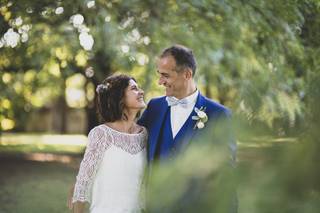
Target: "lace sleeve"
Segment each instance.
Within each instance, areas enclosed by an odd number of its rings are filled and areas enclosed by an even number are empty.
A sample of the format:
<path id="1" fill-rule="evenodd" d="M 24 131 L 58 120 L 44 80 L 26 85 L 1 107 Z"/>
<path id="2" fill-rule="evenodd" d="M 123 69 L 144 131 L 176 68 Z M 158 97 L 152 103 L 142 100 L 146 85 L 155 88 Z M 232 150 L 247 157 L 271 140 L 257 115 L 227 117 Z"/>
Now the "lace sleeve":
<path id="1" fill-rule="evenodd" d="M 73 203 L 77 201 L 84 202 L 91 202 L 91 191 L 94 178 L 100 163 L 103 155 L 105 151 L 110 145 L 111 139 L 111 135 L 107 134 L 102 128 L 96 127 L 89 132 L 88 138 L 88 142 L 84 156 L 80 166 L 79 172 L 76 178 L 76 184 L 75 182 L 74 192 L 72 200 Z"/>

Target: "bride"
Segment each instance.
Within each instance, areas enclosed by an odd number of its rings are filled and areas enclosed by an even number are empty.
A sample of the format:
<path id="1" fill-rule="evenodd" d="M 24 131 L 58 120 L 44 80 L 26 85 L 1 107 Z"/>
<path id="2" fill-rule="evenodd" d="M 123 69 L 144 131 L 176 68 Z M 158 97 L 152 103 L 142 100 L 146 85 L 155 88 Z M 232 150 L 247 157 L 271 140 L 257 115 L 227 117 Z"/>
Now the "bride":
<path id="1" fill-rule="evenodd" d="M 146 147 L 147 133 L 146 129 L 135 122 L 140 110 L 146 106 L 143 99 L 144 93 L 138 86 L 135 80 L 131 77 L 122 74 L 111 76 L 105 79 L 102 84 L 98 85 L 96 90 L 98 95 L 98 111 L 104 123 L 94 128 L 89 132 L 86 150 L 77 176 L 73 194 L 71 207 L 75 213 L 80 213 L 84 212 L 86 203 L 90 203 L 90 213 L 119 212 L 141 212 L 143 207 L 140 195 L 141 188 L 146 162 Z"/>

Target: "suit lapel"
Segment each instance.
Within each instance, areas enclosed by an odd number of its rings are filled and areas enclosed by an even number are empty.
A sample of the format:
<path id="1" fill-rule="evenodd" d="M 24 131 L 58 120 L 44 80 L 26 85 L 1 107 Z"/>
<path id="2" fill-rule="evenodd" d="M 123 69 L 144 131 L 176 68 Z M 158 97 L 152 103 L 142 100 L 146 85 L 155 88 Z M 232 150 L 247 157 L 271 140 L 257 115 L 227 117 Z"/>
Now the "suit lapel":
<path id="1" fill-rule="evenodd" d="M 194 129 L 195 125 L 196 125 L 196 121 L 192 119 L 192 116 L 196 116 L 196 112 L 193 109 L 190 115 L 174 139 L 174 143 L 178 145 L 179 146 L 184 146 L 188 144 L 189 142 L 193 137 L 197 131 L 197 129 Z M 204 106 L 205 102 L 204 98 L 199 92 L 195 106 L 195 107 L 199 108 L 203 106 Z"/>

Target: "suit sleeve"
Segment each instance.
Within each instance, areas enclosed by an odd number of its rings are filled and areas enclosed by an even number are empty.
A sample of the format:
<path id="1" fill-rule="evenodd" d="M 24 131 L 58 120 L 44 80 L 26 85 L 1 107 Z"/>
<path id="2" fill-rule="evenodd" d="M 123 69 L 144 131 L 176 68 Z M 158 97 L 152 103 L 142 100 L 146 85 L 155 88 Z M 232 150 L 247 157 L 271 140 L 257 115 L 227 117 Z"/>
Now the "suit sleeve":
<path id="1" fill-rule="evenodd" d="M 230 110 L 225 111 L 225 118 L 223 119 L 225 124 L 223 134 L 227 136 L 226 137 L 227 141 L 226 142 L 228 146 L 228 150 L 229 160 L 228 165 L 226 165 L 225 171 L 222 173 L 225 173 L 224 176 L 228 183 L 225 187 L 225 191 L 229 194 L 228 206 L 227 211 L 229 213 L 237 213 L 238 211 L 238 199 L 237 195 L 236 172 L 236 161 L 237 149 L 236 138 L 235 138 L 233 125 L 232 118 L 232 114 Z"/>
<path id="2" fill-rule="evenodd" d="M 232 166 L 232 167 L 236 167 L 236 163 L 237 147 L 236 140 L 235 138 L 233 124 L 232 119 L 232 115 L 231 111 L 227 111 L 226 116 L 226 127 L 227 125 L 226 131 L 228 147 L 230 155 L 230 162 Z"/>
<path id="3" fill-rule="evenodd" d="M 217 173 L 216 179 L 217 183 L 216 190 L 212 196 L 218 198 L 213 201 L 213 203 L 218 203 L 224 210 L 224 212 L 231 213 L 237 213 L 238 207 L 237 189 L 236 176 L 236 156 L 237 146 L 235 137 L 233 129 L 232 115 L 230 110 L 226 109 L 222 109 L 219 113 L 215 114 L 215 118 L 211 113 L 211 118 L 214 117 L 215 121 L 211 125 L 207 133 L 210 137 L 209 136 L 209 140 L 213 142 L 213 144 L 217 145 L 216 148 L 222 155 L 224 159 Z M 224 195 L 224 199 L 221 198 L 219 193 L 223 193 Z"/>
<path id="4" fill-rule="evenodd" d="M 151 101 L 149 101 L 149 102 L 146 109 L 144 111 L 139 119 L 137 123 L 142 126 L 146 127 L 148 130 L 148 116 L 150 112 L 150 105 Z"/>

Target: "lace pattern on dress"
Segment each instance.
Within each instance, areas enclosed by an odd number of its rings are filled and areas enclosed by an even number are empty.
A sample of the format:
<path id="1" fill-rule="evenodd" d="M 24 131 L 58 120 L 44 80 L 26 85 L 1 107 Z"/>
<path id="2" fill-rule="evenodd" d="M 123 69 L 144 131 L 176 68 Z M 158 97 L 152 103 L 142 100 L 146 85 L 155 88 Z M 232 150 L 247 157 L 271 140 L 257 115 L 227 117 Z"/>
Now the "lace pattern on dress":
<path id="1" fill-rule="evenodd" d="M 114 140 L 113 141 L 113 145 L 131 154 L 136 154 L 140 152 L 146 147 L 147 135 L 147 131 L 143 126 L 143 130 L 140 133 L 136 134 L 130 134 L 119 132 L 106 126 L 107 125 L 103 125 L 105 128 L 111 132 Z"/>
<path id="2" fill-rule="evenodd" d="M 91 190 L 93 182 L 94 176 L 96 175 L 98 166 L 101 161 L 104 152 L 111 144 L 113 139 L 111 134 L 105 134 L 105 130 L 98 126 L 92 129 L 89 133 L 88 138 L 88 142 L 84 156 L 80 166 L 79 172 L 76 179 L 76 183 L 74 188 L 74 192 L 72 202 L 80 201 L 85 203 L 85 201 L 90 202 L 91 200 Z"/>
<path id="3" fill-rule="evenodd" d="M 80 166 L 79 172 L 77 176 L 73 195 L 72 202 L 80 201 L 81 202 L 91 202 L 91 196 L 93 181 L 103 157 L 104 152 L 105 152 L 111 144 L 131 154 L 136 154 L 142 151 L 145 147 L 148 135 L 147 134 L 147 130 L 143 127 L 142 133 L 134 134 L 128 134 L 116 131 L 109 127 L 105 125 L 99 125 L 91 130 L 88 136 L 88 142 L 84 156 Z"/>

